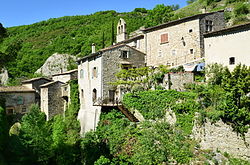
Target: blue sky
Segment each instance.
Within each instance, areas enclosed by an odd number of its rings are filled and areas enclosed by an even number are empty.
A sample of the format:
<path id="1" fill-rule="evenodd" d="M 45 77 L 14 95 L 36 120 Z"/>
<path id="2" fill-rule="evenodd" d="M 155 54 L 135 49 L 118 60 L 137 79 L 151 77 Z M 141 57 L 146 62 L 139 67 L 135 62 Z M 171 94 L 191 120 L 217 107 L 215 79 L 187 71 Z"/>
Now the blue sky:
<path id="1" fill-rule="evenodd" d="M 115 10 L 119 12 L 126 12 L 131 11 L 135 8 L 142 8 L 151 9 L 157 4 L 163 4 L 167 5 L 178 4 L 182 7 L 186 5 L 186 0 L 2 0 L 0 7 L 0 23 L 2 23 L 4 27 L 7 27 L 30 24 L 51 18 L 56 18 L 64 16 L 80 15 L 84 15 L 94 13 L 98 11 L 111 10 Z"/>

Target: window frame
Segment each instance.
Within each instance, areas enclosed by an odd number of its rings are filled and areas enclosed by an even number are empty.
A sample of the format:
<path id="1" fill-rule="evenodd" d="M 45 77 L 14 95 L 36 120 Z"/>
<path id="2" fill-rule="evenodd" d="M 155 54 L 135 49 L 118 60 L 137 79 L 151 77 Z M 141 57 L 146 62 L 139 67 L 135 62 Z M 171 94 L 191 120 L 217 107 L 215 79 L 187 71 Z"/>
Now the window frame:
<path id="1" fill-rule="evenodd" d="M 164 44 L 169 43 L 169 33 L 164 33 L 160 34 L 160 44 Z M 165 41 L 163 37 L 166 35 L 167 36 Z"/>

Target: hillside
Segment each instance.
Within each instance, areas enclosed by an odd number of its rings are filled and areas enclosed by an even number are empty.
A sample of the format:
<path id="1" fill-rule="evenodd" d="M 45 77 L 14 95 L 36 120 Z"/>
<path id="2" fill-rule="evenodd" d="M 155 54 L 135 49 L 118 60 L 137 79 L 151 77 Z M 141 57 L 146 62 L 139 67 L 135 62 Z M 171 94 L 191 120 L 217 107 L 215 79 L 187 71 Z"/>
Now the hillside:
<path id="1" fill-rule="evenodd" d="M 115 37 L 116 31 L 116 24 L 119 18 L 124 18 L 128 24 L 127 28 L 128 34 L 142 26 L 148 27 L 172 20 L 200 13 L 205 7 L 207 12 L 225 9 L 225 16 L 230 25 L 248 22 L 250 4 L 245 2 L 245 0 L 190 0 L 190 5 L 180 9 L 178 9 L 178 5 L 169 6 L 161 5 L 157 5 L 153 10 L 147 10 L 144 8 L 136 8 L 134 11 L 126 13 L 118 13 L 115 11 L 101 11 L 90 15 L 76 16 L 67 16 L 59 18 L 55 18 L 29 25 L 7 28 L 7 35 L 2 42 L 0 40 L 0 49 L 1 57 L 5 59 L 4 66 L 7 67 L 11 79 L 30 77 L 33 77 L 34 72 L 40 67 L 42 66 L 46 59 L 54 53 L 69 54 L 82 57 L 89 54 L 91 50 L 91 44 L 96 42 L 97 49 L 108 46 L 110 46 Z"/>

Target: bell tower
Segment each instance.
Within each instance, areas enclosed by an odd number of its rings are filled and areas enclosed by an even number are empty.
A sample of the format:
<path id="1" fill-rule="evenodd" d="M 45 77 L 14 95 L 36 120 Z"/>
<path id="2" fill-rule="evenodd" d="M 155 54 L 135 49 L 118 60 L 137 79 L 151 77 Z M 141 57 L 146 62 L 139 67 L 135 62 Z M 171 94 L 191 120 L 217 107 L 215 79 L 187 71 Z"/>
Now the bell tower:
<path id="1" fill-rule="evenodd" d="M 125 40 L 129 37 L 127 37 L 126 26 L 126 21 L 125 23 L 124 19 L 120 18 L 120 19 L 117 26 L 117 34 L 116 39 L 117 43 Z"/>

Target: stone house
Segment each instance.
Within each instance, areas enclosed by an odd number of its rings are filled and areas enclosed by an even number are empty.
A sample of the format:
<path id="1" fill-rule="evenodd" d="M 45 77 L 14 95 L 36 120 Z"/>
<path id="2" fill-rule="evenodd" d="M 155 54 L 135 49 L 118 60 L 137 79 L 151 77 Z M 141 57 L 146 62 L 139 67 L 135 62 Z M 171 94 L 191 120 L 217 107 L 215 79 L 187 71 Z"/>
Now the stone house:
<path id="1" fill-rule="evenodd" d="M 250 23 L 240 25 L 227 28 L 217 31 L 212 32 L 204 35 L 205 39 L 205 57 L 206 65 L 216 63 L 226 66 L 232 71 L 237 64 L 245 64 L 246 66 L 250 66 L 250 45 L 249 47 L 250 39 Z"/>
<path id="2" fill-rule="evenodd" d="M 54 81 L 42 85 L 40 86 L 41 90 L 41 106 L 40 106 L 42 113 L 43 111 L 46 115 L 46 119 L 48 120 L 52 118 L 54 116 L 58 114 L 63 114 L 64 112 L 64 100 L 62 97 L 62 85 L 65 83 L 58 81 Z"/>
<path id="3" fill-rule="evenodd" d="M 62 84 L 61 87 L 62 96 L 61 96 L 64 100 L 64 112 L 65 112 L 70 102 L 70 86 L 69 81 L 72 80 L 77 80 L 78 78 L 78 69 L 73 69 L 75 70 L 72 70 L 58 74 L 52 75 L 53 82 L 54 81 L 59 81 L 64 83 L 66 84 Z"/>
<path id="4" fill-rule="evenodd" d="M 187 63 L 191 63 L 197 61 L 201 61 L 204 57 L 204 33 L 219 30 L 225 27 L 224 12 L 219 10 L 218 12 L 206 13 L 196 15 L 172 21 L 156 26 L 145 29 L 143 31 L 145 34 L 145 52 L 147 56 L 146 60 L 147 66 L 152 66 L 156 67 L 160 65 L 167 65 L 171 67 L 179 66 Z"/>
<path id="5" fill-rule="evenodd" d="M 72 70 L 65 72 L 57 74 L 52 75 L 52 80 L 55 81 L 60 81 L 64 83 L 66 83 L 71 80 L 77 79 L 78 73 L 78 69 L 73 69 L 75 70 Z"/>
<path id="6" fill-rule="evenodd" d="M 116 81 L 115 74 L 121 70 L 121 69 L 136 68 L 145 66 L 145 54 L 138 50 L 133 47 L 129 46 L 125 44 L 117 44 L 94 53 L 94 51 L 92 54 L 82 58 L 83 59 L 78 60 L 78 80 L 80 96 L 80 110 L 78 115 L 81 125 L 81 133 L 84 133 L 90 130 L 94 130 L 97 125 L 101 111 L 102 107 L 107 106 L 116 106 L 120 99 L 122 95 L 122 91 L 109 83 Z"/>
<path id="7" fill-rule="evenodd" d="M 52 81 L 53 80 L 43 77 L 37 77 L 39 78 L 34 78 L 22 81 L 22 86 L 24 86 L 31 89 L 34 89 L 36 93 L 35 96 L 35 101 L 39 106 L 40 104 L 40 97 L 41 95 L 40 90 L 40 86 L 47 83 Z"/>
<path id="8" fill-rule="evenodd" d="M 2 98 L 5 100 L 6 112 L 7 115 L 11 115 L 14 114 L 18 115 L 22 115 L 28 112 L 28 107 L 29 109 L 30 105 L 36 103 L 35 97 L 36 93 L 35 89 L 30 88 L 25 86 L 3 86 L 1 87 L 0 88 L 0 98 Z"/>

